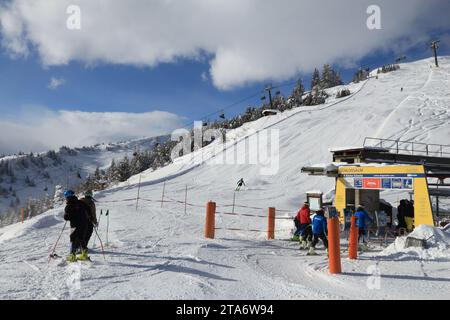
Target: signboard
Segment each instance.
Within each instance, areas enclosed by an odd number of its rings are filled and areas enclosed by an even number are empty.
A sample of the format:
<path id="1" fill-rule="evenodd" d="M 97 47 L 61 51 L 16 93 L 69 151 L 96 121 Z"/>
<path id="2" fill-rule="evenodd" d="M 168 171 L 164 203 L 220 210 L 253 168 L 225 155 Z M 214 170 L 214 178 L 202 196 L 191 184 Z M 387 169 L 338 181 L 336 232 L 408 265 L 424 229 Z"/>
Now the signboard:
<path id="1" fill-rule="evenodd" d="M 348 177 L 344 178 L 347 188 L 356 189 L 361 189 L 384 190 L 405 190 L 410 191 L 414 189 L 414 179 L 410 178 L 405 175 L 405 177 L 388 178 L 366 177 L 363 174 L 362 177 L 358 177 L 352 178 Z"/>
<path id="2" fill-rule="evenodd" d="M 381 179 L 377 178 L 364 178 L 363 181 L 363 188 L 366 189 L 381 189 Z"/>

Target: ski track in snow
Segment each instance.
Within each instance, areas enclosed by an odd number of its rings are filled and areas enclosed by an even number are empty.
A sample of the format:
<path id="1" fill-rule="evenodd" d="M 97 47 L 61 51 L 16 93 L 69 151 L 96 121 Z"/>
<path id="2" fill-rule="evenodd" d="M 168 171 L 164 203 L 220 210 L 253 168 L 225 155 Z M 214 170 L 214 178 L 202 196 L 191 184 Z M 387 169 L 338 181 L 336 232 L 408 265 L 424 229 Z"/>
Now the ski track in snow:
<path id="1" fill-rule="evenodd" d="M 91 263 L 68 264 L 63 260 L 69 249 L 68 228 L 64 233 L 56 251 L 62 257 L 47 263 L 48 255 L 63 226 L 62 208 L 58 208 L 26 222 L 0 229 L 0 299 L 378 299 L 449 298 L 444 294 L 450 290 L 450 260 L 428 261 L 410 257 L 393 261 L 378 255 L 382 248 L 362 254 L 358 260 L 350 262 L 342 252 L 343 275 L 329 275 L 325 251 L 318 246 L 318 256 L 306 256 L 306 252 L 298 250 L 298 244 L 282 240 L 266 241 L 266 233 L 216 230 L 216 240 L 203 239 L 205 202 L 215 200 L 220 212 L 230 211 L 235 183 L 242 176 L 249 187 L 236 194 L 237 213 L 266 215 L 265 211 L 240 206 L 267 208 L 271 205 L 290 212 L 278 212 L 277 216 L 293 216 L 305 198 L 305 190 L 318 189 L 326 192 L 334 187 L 332 179 L 300 175 L 300 166 L 332 161 L 328 148 L 345 145 L 361 145 L 366 136 L 412 140 L 417 139 L 431 143 L 448 143 L 450 122 L 450 58 L 443 58 L 441 70 L 430 70 L 431 59 L 402 65 L 400 70 L 362 83 L 349 85 L 353 95 L 339 101 L 332 97 L 325 106 L 300 108 L 250 123 L 231 132 L 225 148 L 214 143 L 191 155 L 159 170 L 142 173 L 141 197 L 136 211 L 136 201 L 119 202 L 122 199 L 136 198 L 138 177 L 96 195 L 99 210 L 110 210 L 108 242 L 105 263 L 97 239 Z M 234 147 L 247 142 L 250 136 L 265 129 L 280 129 L 280 171 L 274 176 L 260 176 L 260 165 L 212 165 L 215 158 L 231 152 Z M 217 214 L 216 226 L 222 228 L 256 229 L 265 230 L 267 219 Z M 166 184 L 165 199 L 184 200 L 184 190 L 188 184 L 188 205 L 186 215 L 183 204 L 168 202 L 161 208 L 160 200 L 164 180 Z M 292 220 L 276 220 L 277 239 L 289 238 Z M 374 268 L 380 271 L 379 288 L 371 289 L 368 283 L 375 278 L 368 272 Z M 106 217 L 102 216 L 99 234 L 106 245 Z M 79 288 L 73 286 L 73 274 L 80 275 Z M 344 239 L 342 249 L 347 247 Z"/>

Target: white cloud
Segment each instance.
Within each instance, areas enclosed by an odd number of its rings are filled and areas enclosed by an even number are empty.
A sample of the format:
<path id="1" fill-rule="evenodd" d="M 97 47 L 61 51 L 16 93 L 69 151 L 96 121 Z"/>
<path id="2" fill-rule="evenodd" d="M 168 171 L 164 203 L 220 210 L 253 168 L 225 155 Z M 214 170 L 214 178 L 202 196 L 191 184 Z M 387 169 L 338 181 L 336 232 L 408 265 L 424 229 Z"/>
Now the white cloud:
<path id="1" fill-rule="evenodd" d="M 180 58 L 195 59 L 210 57 L 210 77 L 217 88 L 226 89 L 255 81 L 284 79 L 323 63 L 349 63 L 377 50 L 403 50 L 419 42 L 428 40 L 426 34 L 433 29 L 450 27 L 450 2 L 439 0 L 298 0 L 265 1 L 261 0 L 138 0 L 116 1 L 86 0 L 10 0 L 10 4 L 0 11 L 4 47 L 13 55 L 27 55 L 32 48 L 37 50 L 44 65 L 60 65 L 75 60 L 91 64 L 102 63 L 129 64 L 141 66 L 154 66 L 163 62 L 173 62 Z M 366 28 L 367 7 L 374 4 L 381 6 L 382 30 L 371 31 Z M 69 30 L 66 26 L 67 15 L 66 10 L 71 3 L 81 7 L 81 30 Z"/>
<path id="2" fill-rule="evenodd" d="M 15 118 L 0 119 L 0 154 L 8 154 L 20 151 L 44 151 L 58 148 L 63 145 L 72 147 L 93 145 L 97 143 L 118 141 L 146 137 L 150 137 L 170 133 L 175 129 L 180 127 L 185 119 L 168 112 L 157 111 L 145 113 L 126 113 L 122 112 L 112 113 L 100 113 L 73 111 L 59 111 L 55 112 L 45 108 L 30 108 Z"/>
<path id="3" fill-rule="evenodd" d="M 55 90 L 62 85 L 65 84 L 66 80 L 63 78 L 61 78 L 51 77 L 50 82 L 48 85 L 48 88 L 51 90 Z"/>

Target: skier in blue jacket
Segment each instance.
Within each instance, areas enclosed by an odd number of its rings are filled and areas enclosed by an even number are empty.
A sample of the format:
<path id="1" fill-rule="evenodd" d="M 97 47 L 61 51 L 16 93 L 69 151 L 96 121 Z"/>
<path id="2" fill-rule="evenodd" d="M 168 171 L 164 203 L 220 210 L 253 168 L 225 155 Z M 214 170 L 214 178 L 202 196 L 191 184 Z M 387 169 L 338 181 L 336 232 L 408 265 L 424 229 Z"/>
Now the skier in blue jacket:
<path id="1" fill-rule="evenodd" d="M 323 209 L 319 209 L 316 214 L 312 220 L 312 226 L 313 238 L 308 255 L 314 255 L 315 253 L 314 249 L 319 240 L 320 239 L 323 243 L 326 249 L 328 250 L 327 229 L 327 221 L 325 217 L 325 213 Z"/>
<path id="2" fill-rule="evenodd" d="M 367 221 L 373 222 L 373 220 L 368 214 L 365 210 L 363 206 L 359 206 L 357 210 L 354 215 L 358 218 L 356 222 L 359 230 L 358 242 L 359 242 L 361 237 L 362 237 L 363 243 L 365 243 L 366 227 Z"/>

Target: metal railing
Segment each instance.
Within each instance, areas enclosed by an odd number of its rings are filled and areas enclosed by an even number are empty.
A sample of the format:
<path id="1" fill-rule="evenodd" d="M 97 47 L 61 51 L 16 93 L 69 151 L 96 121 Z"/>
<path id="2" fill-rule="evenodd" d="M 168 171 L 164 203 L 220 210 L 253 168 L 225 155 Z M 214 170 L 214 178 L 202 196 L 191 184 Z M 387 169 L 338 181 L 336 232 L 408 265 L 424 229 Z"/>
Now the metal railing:
<path id="1" fill-rule="evenodd" d="M 387 150 L 392 153 L 399 154 L 419 155 L 426 156 L 442 157 L 446 157 L 450 158 L 450 145 L 434 144 L 429 144 L 412 141 L 404 141 L 388 139 L 366 137 L 364 141 L 364 147 L 381 148 Z"/>

